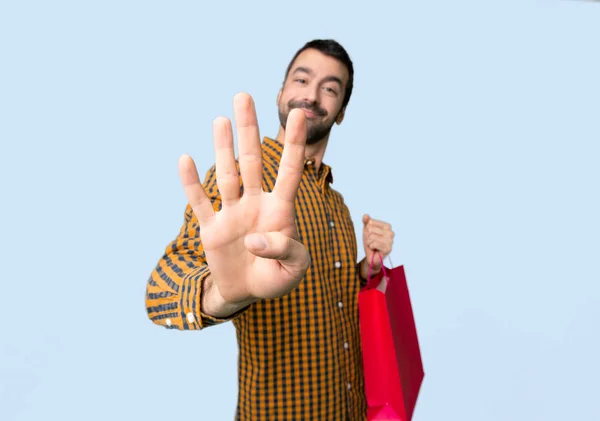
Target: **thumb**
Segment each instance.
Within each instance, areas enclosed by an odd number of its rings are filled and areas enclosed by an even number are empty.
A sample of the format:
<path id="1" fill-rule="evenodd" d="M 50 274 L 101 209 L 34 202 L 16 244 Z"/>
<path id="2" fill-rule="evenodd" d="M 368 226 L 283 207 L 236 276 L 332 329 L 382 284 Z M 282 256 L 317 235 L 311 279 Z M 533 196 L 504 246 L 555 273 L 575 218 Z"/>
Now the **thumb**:
<path id="1" fill-rule="evenodd" d="M 369 222 L 371 218 L 368 214 L 364 214 L 362 220 L 363 224 L 365 225 Z"/>
<path id="2" fill-rule="evenodd" d="M 279 232 L 270 232 L 268 233 L 254 233 L 250 234 L 245 237 L 245 244 L 248 250 L 256 256 L 269 259 L 278 260 L 288 271 L 295 272 L 306 271 L 310 264 L 310 256 L 305 246 L 301 243 Z"/>

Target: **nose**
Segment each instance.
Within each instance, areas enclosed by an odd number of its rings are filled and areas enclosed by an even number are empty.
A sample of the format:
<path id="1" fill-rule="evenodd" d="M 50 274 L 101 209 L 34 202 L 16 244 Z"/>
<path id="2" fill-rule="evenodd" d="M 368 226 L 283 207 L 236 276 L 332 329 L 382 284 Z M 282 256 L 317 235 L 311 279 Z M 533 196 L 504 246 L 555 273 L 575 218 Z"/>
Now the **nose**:
<path id="1" fill-rule="evenodd" d="M 305 88 L 304 95 L 304 100 L 312 105 L 314 105 L 318 103 L 318 87 L 314 84 L 310 84 Z"/>

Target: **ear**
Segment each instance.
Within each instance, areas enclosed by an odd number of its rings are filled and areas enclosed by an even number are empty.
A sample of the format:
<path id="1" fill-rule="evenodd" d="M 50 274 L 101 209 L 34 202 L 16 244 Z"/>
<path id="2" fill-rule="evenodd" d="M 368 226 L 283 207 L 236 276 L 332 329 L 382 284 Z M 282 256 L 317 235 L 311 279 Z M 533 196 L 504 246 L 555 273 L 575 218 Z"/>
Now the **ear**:
<path id="1" fill-rule="evenodd" d="M 278 93 L 277 98 L 276 105 L 279 106 L 280 100 L 282 93 L 282 89 L 280 89 Z"/>
<path id="2" fill-rule="evenodd" d="M 344 118 L 345 114 L 346 107 L 345 107 L 341 109 L 341 110 L 338 114 L 337 118 L 336 119 L 336 124 L 339 125 L 341 124 Z"/>

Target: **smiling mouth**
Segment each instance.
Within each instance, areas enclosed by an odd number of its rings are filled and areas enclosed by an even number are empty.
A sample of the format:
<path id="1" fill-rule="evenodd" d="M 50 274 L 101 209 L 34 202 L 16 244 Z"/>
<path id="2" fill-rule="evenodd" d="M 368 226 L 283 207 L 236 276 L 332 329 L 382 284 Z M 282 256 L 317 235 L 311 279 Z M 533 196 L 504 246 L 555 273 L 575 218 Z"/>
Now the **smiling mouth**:
<path id="1" fill-rule="evenodd" d="M 310 109 L 302 107 L 297 107 L 304 111 L 305 115 L 307 119 L 314 119 L 318 117 L 321 117 L 321 114 L 314 111 Z"/>

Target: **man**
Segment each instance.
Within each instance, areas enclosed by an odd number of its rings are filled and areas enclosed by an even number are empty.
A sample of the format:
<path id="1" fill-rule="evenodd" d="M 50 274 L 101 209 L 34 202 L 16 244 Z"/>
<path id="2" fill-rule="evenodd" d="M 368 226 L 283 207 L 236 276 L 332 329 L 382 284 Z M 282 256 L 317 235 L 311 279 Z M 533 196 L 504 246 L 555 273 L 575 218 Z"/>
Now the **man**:
<path id="1" fill-rule="evenodd" d="M 390 253 L 394 235 L 389 224 L 363 216 L 364 259 L 357 263 L 357 243 L 351 217 L 341 195 L 332 188 L 332 169 L 322 162 L 333 124 L 341 124 L 353 88 L 353 65 L 344 48 L 333 40 L 314 40 L 303 46 L 292 59 L 277 98 L 281 127 L 275 139 L 266 138 L 260 142 L 254 105 L 249 95 L 239 93 L 234 99 L 234 111 L 239 140 L 239 159 L 235 161 L 231 123 L 226 118 L 217 118 L 214 123 L 215 165 L 208 171 L 202 186 L 192 158 L 183 155 L 179 162 L 180 176 L 188 201 L 184 223 L 178 236 L 167 248 L 148 281 L 146 300 L 148 315 L 154 323 L 177 330 L 200 329 L 228 321 L 234 323 L 239 349 L 239 393 L 236 420 L 364 420 L 366 412 L 357 300 L 360 287 L 365 284 L 371 260 L 373 275 L 381 271 L 380 254 L 383 258 Z"/>

